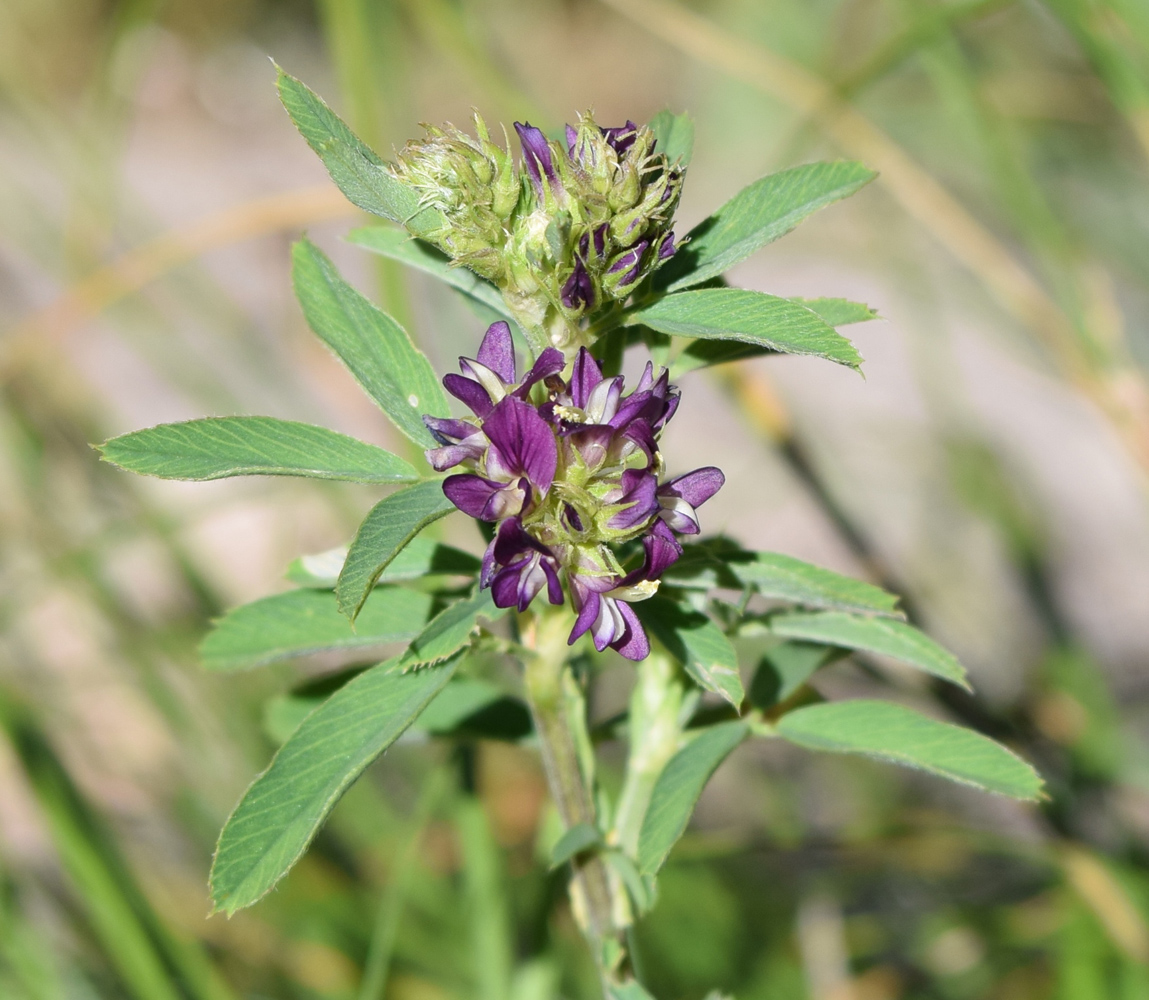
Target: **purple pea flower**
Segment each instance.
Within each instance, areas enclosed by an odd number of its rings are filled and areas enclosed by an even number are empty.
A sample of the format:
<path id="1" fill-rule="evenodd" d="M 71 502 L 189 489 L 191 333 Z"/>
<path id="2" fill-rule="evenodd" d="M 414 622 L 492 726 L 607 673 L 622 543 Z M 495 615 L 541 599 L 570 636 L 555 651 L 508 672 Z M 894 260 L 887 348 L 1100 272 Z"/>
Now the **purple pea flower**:
<path id="1" fill-rule="evenodd" d="M 533 406 L 513 395 L 508 395 L 494 406 L 484 420 L 482 430 L 489 442 L 484 463 L 486 475 L 467 473 L 450 476 L 443 482 L 443 491 L 456 507 L 473 517 L 483 520 L 499 520 L 530 511 L 537 497 L 545 496 L 554 481 L 557 464 L 557 443 L 550 427 Z"/>
<path id="2" fill-rule="evenodd" d="M 657 521 L 644 538 L 644 562 L 637 570 L 620 579 L 612 575 L 604 575 L 592 565 L 589 572 L 569 571 L 569 578 L 577 619 L 568 639 L 570 645 L 589 631 L 596 649 L 601 652 L 610 646 L 626 658 L 637 661 L 645 658 L 650 652 L 649 640 L 630 602 L 647 598 L 653 594 L 660 576 L 682 553 L 682 548 L 664 523 Z"/>
<path id="3" fill-rule="evenodd" d="M 658 515 L 669 527 L 681 534 L 697 534 L 701 530 L 695 509 L 708 500 L 725 484 L 724 474 L 717 467 L 705 467 L 693 471 L 668 482 L 657 488 L 657 503 L 661 508 Z"/>
<path id="4" fill-rule="evenodd" d="M 484 556 L 480 582 L 482 588 L 491 587 L 494 602 L 497 607 L 516 607 L 520 612 L 525 611 L 533 599 L 546 586 L 549 603 L 560 606 L 564 601 L 563 591 L 558 575 L 559 562 L 553 551 L 527 533 L 518 517 L 509 517 L 501 523 Z"/>
<path id="5" fill-rule="evenodd" d="M 461 375 L 449 374 L 442 379 L 446 390 L 463 402 L 480 418 L 485 418 L 499 401 L 510 393 L 525 399 L 531 387 L 539 381 L 562 370 L 565 364 L 562 352 L 554 348 L 544 350 L 521 383 L 516 383 L 516 368 L 512 337 L 509 324 L 499 320 L 488 327 L 476 359 L 459 358 Z"/>

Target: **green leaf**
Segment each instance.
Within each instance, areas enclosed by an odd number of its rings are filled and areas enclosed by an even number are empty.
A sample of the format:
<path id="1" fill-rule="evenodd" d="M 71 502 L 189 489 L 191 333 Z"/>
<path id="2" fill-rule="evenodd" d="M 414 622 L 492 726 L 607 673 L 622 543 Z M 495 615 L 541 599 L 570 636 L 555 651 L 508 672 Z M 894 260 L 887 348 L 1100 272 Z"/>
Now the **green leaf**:
<path id="1" fill-rule="evenodd" d="M 495 621 L 505 615 L 508 609 L 495 608 L 490 589 L 480 591 L 470 598 L 458 601 L 440 612 L 414 639 L 400 661 L 399 668 L 405 670 L 439 662 L 453 655 L 469 642 L 478 625 L 479 618 Z"/>
<path id="2" fill-rule="evenodd" d="M 955 656 L 913 626 L 898 620 L 837 612 L 822 612 L 813 614 L 792 613 L 770 617 L 770 628 L 773 633 L 784 637 L 822 643 L 889 656 L 914 666 L 927 673 L 949 681 L 971 691 L 965 670 Z"/>
<path id="3" fill-rule="evenodd" d="M 687 113 L 675 114 L 668 110 L 662 110 L 651 119 L 648 126 L 654 134 L 657 141 L 656 152 L 664 153 L 671 164 L 679 163 L 685 167 L 691 162 L 694 139 L 694 123 Z"/>
<path id="4" fill-rule="evenodd" d="M 244 475 L 281 475 L 380 484 L 390 484 L 416 481 L 420 476 L 410 464 L 381 448 L 321 427 L 267 417 L 243 416 L 198 419 L 180 423 L 165 424 L 116 437 L 97 447 L 104 460 L 127 470 L 166 479 L 204 481 Z"/>
<path id="5" fill-rule="evenodd" d="M 768 709 L 785 701 L 798 691 L 819 668 L 846 654 L 837 647 L 797 641 L 788 641 L 775 646 L 763 653 L 749 689 L 750 702 L 757 708 Z"/>
<path id="6" fill-rule="evenodd" d="M 462 550 L 420 536 L 413 539 L 390 563 L 378 579 L 379 584 L 415 580 L 430 575 L 459 576 L 475 576 L 482 565 L 477 557 Z M 323 589 L 334 589 L 348 552 L 347 546 L 343 546 L 320 553 L 299 557 L 292 561 L 285 575 L 287 580 L 299 586 Z"/>
<path id="7" fill-rule="evenodd" d="M 636 981 L 632 981 L 619 985 L 613 985 L 609 987 L 609 1000 L 654 1000 L 651 994 Z"/>
<path id="8" fill-rule="evenodd" d="M 441 480 L 435 479 L 421 482 L 392 494 L 375 505 L 363 521 L 350 547 L 336 586 L 336 594 L 340 611 L 354 621 L 375 584 L 385 569 L 404 547 L 427 525 L 456 509 L 443 493 Z"/>
<path id="9" fill-rule="evenodd" d="M 975 731 L 935 720 L 899 705 L 873 700 L 854 700 L 803 707 L 783 716 L 776 724 L 777 733 L 788 741 L 809 749 L 859 754 L 923 770 L 978 788 L 1024 800 L 1037 800 L 1042 792 L 1042 780 L 1029 764 L 1005 748 Z"/>
<path id="10" fill-rule="evenodd" d="M 815 299 L 793 298 L 792 301 L 804 306 L 816 313 L 829 325 L 834 327 L 872 320 L 878 317 L 877 311 L 864 304 L 840 298 L 819 298 Z"/>
<path id="11" fill-rule="evenodd" d="M 532 732 L 532 722 L 526 705 L 521 700 L 505 694 L 498 686 L 486 681 L 470 678 L 455 678 L 432 702 L 416 722 L 415 727 L 434 735 L 506 740 L 514 742 L 524 738 Z"/>
<path id="12" fill-rule="evenodd" d="M 223 828 L 217 848 L 210 877 L 213 906 L 230 914 L 254 903 L 271 890 L 302 854 L 341 795 L 368 766 L 394 742 L 449 680 L 456 666 L 452 663 L 409 673 L 395 672 L 393 660 L 364 671 L 308 716 L 278 752 L 267 770 L 252 783 Z"/>
<path id="13" fill-rule="evenodd" d="M 631 313 L 626 322 L 644 324 L 659 332 L 685 337 L 737 341 L 785 353 L 819 356 L 858 370 L 862 360 L 853 345 L 807 307 L 787 299 L 750 290 L 726 288 L 708 288 L 667 295 Z"/>
<path id="14" fill-rule="evenodd" d="M 705 615 L 666 599 L 655 597 L 634 606 L 642 622 L 684 667 L 689 675 L 705 690 L 718 694 L 737 709 L 745 697 L 739 672 L 737 654 L 727 635 Z"/>
<path id="15" fill-rule="evenodd" d="M 746 551 L 726 538 L 715 538 L 686 546 L 683 555 L 664 575 L 668 582 L 705 588 L 723 587 L 737 589 L 748 586 L 764 597 L 810 607 L 862 612 L 897 617 L 902 615 L 897 609 L 898 597 L 878 587 L 780 553 Z"/>
<path id="16" fill-rule="evenodd" d="M 405 330 L 392 318 L 380 310 L 342 279 L 331 260 L 305 237 L 293 246 L 293 279 L 295 291 L 311 328 L 335 353 L 398 428 L 423 449 L 438 444 L 422 422 L 422 414 L 444 417 L 449 411 L 445 394 L 426 356 L 415 347 Z"/>
<path id="17" fill-rule="evenodd" d="M 323 675 L 302 685 L 291 691 L 274 696 L 265 703 L 262 720 L 264 732 L 276 745 L 282 745 L 299 727 L 309 714 L 330 698 L 334 693 L 368 668 L 357 666 L 331 674 Z"/>
<path id="18" fill-rule="evenodd" d="M 296 127 L 312 149 L 319 155 L 334 182 L 351 202 L 364 210 L 407 226 L 413 233 L 430 232 L 442 225 L 442 217 L 436 209 L 420 209 L 417 194 L 394 177 L 379 156 L 357 137 L 321 98 L 300 81 L 277 67 L 277 85 L 282 103 Z"/>
<path id="19" fill-rule="evenodd" d="M 497 288 L 465 267 L 452 266 L 450 259 L 434 247 L 413 238 L 404 231 L 384 226 L 371 226 L 353 230 L 347 237 L 348 241 L 383 256 L 420 270 L 442 281 L 497 313 L 502 318 L 512 320 L 513 316 Z"/>
<path id="20" fill-rule="evenodd" d="M 603 842 L 600 831 L 591 824 L 579 823 L 567 830 L 551 850 L 550 869 L 554 870 L 569 861 L 577 855 L 592 848 L 601 846 Z"/>
<path id="21" fill-rule="evenodd" d="M 267 597 L 229 611 L 206 636 L 199 649 L 204 668 L 216 671 L 234 671 L 319 652 L 363 649 L 386 643 L 406 642 L 417 636 L 427 622 L 432 603 L 430 595 L 406 588 L 386 587 L 374 590 L 361 612 L 354 628 L 338 608 L 335 595 L 327 591 L 298 590 Z"/>
<path id="22" fill-rule="evenodd" d="M 743 190 L 688 234 L 688 240 L 655 280 L 657 285 L 670 291 L 676 291 L 696 285 L 720 274 L 761 248 L 789 232 L 812 213 L 855 192 L 875 177 L 875 173 L 859 163 L 840 161 L 808 164 L 763 177 Z"/>
<path id="23" fill-rule="evenodd" d="M 637 863 L 641 873 L 653 875 L 662 867 L 672 847 L 682 835 L 705 785 L 721 763 L 747 735 L 748 727 L 738 720 L 707 727 L 700 732 L 668 762 L 656 781 L 640 832 Z"/>

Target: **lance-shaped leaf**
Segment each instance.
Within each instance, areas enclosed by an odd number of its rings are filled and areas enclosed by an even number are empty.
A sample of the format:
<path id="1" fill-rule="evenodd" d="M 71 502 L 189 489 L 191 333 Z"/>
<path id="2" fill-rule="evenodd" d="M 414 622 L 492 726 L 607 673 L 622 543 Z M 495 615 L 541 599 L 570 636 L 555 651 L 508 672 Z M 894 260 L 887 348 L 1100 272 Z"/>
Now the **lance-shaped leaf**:
<path id="1" fill-rule="evenodd" d="M 872 320 L 879 317 L 877 312 L 866 305 L 841 298 L 821 298 L 811 299 L 795 298 L 791 300 L 815 312 L 828 324 L 834 327 Z"/>
<path id="2" fill-rule="evenodd" d="M 859 369 L 862 359 L 850 341 L 840 335 L 811 309 L 795 301 L 750 290 L 726 288 L 707 288 L 667 295 L 629 314 L 627 322 L 645 325 L 661 333 L 688 337 L 742 342 L 784 353 L 818 356 L 855 369 Z"/>
<path id="3" fill-rule="evenodd" d="M 693 341 L 682 350 L 671 365 L 671 378 L 676 379 L 691 371 L 710 366 L 738 361 L 773 353 L 777 353 L 772 348 L 734 341 L 701 339 Z M 878 314 L 866 305 L 843 299 L 826 298 L 822 299 L 795 299 L 791 300 L 815 312 L 830 326 L 846 325 L 876 318 Z"/>
<path id="4" fill-rule="evenodd" d="M 567 830 L 551 850 L 550 863 L 551 870 L 558 868 L 579 854 L 590 849 L 599 847 L 603 845 L 602 835 L 598 829 L 589 823 L 579 823 Z"/>
<path id="5" fill-rule="evenodd" d="M 862 612 L 890 616 L 901 616 L 897 609 L 898 597 L 878 587 L 780 553 L 746 551 L 727 538 L 716 538 L 686 546 L 683 556 L 665 572 L 664 578 L 675 585 L 705 588 L 722 587 L 735 589 L 750 588 L 766 598 L 785 601 L 809 607 Z"/>
<path id="6" fill-rule="evenodd" d="M 456 507 L 443 495 L 441 479 L 418 483 L 395 493 L 376 504 L 364 519 L 350 547 L 336 586 L 336 594 L 340 611 L 354 621 L 379 577 L 401 550 L 427 525 L 453 511 Z"/>
<path id="7" fill-rule="evenodd" d="M 776 724 L 777 733 L 790 742 L 815 750 L 859 754 L 926 771 L 981 789 L 1025 800 L 1035 800 L 1041 796 L 1042 780 L 1029 764 L 1001 745 L 972 730 L 938 721 L 899 705 L 873 700 L 853 700 L 802 707 L 782 717 Z"/>
<path id="8" fill-rule="evenodd" d="M 470 598 L 458 601 L 440 612 L 412 641 L 407 651 L 400 659 L 398 668 L 406 670 L 441 661 L 453 655 L 469 642 L 478 625 L 480 617 L 494 622 L 506 613 L 507 609 L 495 607 L 490 589 L 480 591 Z"/>
<path id="9" fill-rule="evenodd" d="M 205 481 L 244 475 L 279 475 L 380 484 L 414 482 L 420 476 L 407 462 L 378 447 L 321 427 L 267 417 L 242 416 L 198 419 L 180 423 L 166 424 L 122 435 L 97 447 L 103 459 L 127 470 L 166 479 Z"/>
<path id="10" fill-rule="evenodd" d="M 364 210 L 407 226 L 414 233 L 429 232 L 442 225 L 442 217 L 436 209 L 420 209 L 417 195 L 393 176 L 379 156 L 357 137 L 321 98 L 300 81 L 277 67 L 277 84 L 281 101 L 296 127 L 312 149 L 319 155 L 334 182 L 351 202 Z"/>
<path id="11" fill-rule="evenodd" d="M 201 644 L 200 653 L 204 668 L 217 671 L 233 671 L 317 653 L 363 649 L 390 643 L 406 642 L 418 635 L 428 620 L 432 604 L 431 595 L 405 588 L 385 587 L 374 590 L 362 609 L 354 627 L 340 611 L 334 593 L 313 589 L 297 590 L 271 596 L 231 610 L 214 625 Z"/>
<path id="12" fill-rule="evenodd" d="M 837 612 L 823 612 L 811 614 L 792 613 L 770 617 L 770 630 L 780 636 L 875 653 L 895 658 L 971 691 L 965 670 L 956 657 L 922 632 L 906 622 L 893 619 Z"/>
<path id="13" fill-rule="evenodd" d="M 305 237 L 293 246 L 293 280 L 296 293 L 311 328 L 336 354 L 399 429 L 423 449 L 437 444 L 421 419 L 423 414 L 443 417 L 449 413 L 446 397 L 426 356 L 416 348 L 403 328 L 344 281 L 329 258 Z"/>
<path id="14" fill-rule="evenodd" d="M 648 126 L 655 135 L 656 143 L 655 152 L 665 154 L 672 165 L 677 163 L 687 167 L 692 157 L 694 138 L 694 123 L 688 114 L 675 114 L 668 110 L 662 110 L 651 119 Z"/>
<path id="15" fill-rule="evenodd" d="M 279 750 L 268 769 L 253 782 L 222 829 L 211 872 L 211 893 L 215 909 L 232 913 L 257 901 L 281 879 L 300 857 L 339 798 L 370 763 L 386 750 L 402 733 L 449 680 L 455 668 L 453 663 L 404 674 L 393 670 L 393 662 L 384 662 L 356 677 L 310 714 Z"/>
<path id="16" fill-rule="evenodd" d="M 736 708 L 742 704 L 744 692 L 738 669 L 737 653 L 727 636 L 705 615 L 669 600 L 656 597 L 634 605 L 642 622 L 684 667 L 689 675 L 705 690 L 718 694 Z"/>
<path id="17" fill-rule="evenodd" d="M 840 161 L 808 164 L 763 177 L 747 187 L 689 233 L 689 240 L 655 279 L 657 286 L 675 291 L 693 286 L 719 275 L 751 254 L 790 231 L 813 212 L 852 194 L 877 175 L 859 163 Z"/>
<path id="18" fill-rule="evenodd" d="M 757 708 L 768 709 L 785 701 L 797 692 L 816 671 L 834 660 L 846 655 L 845 651 L 833 646 L 797 641 L 787 641 L 774 646 L 763 653 L 750 685 L 749 696 L 751 703 Z"/>
<path id="19" fill-rule="evenodd" d="M 492 310 L 504 319 L 514 319 L 498 289 L 465 267 L 451 266 L 450 259 L 434 247 L 413 238 L 401 230 L 383 226 L 371 226 L 353 230 L 347 237 L 348 241 L 380 255 L 397 261 L 431 275 Z"/>
<path id="20" fill-rule="evenodd" d="M 435 698 L 415 724 L 415 728 L 437 736 L 454 736 L 512 741 L 521 740 L 532 732 L 533 725 L 528 708 L 522 700 L 506 694 L 497 686 L 486 681 L 470 678 L 457 678 Z"/>
<path id="21" fill-rule="evenodd" d="M 748 728 L 743 722 L 734 721 L 717 724 L 704 729 L 672 757 L 656 781 L 640 832 L 637 863 L 640 873 L 653 875 L 661 868 L 673 846 L 682 835 L 705 785 L 718 767 L 748 733 Z"/>
<path id="22" fill-rule="evenodd" d="M 376 582 L 381 584 L 419 579 L 427 575 L 464 576 L 475 576 L 481 567 L 480 559 L 469 553 L 424 537 L 416 537 L 390 562 Z M 292 561 L 285 575 L 287 580 L 299 586 L 323 589 L 334 589 L 348 553 L 348 548 L 344 546 L 311 555 L 301 556 Z"/>

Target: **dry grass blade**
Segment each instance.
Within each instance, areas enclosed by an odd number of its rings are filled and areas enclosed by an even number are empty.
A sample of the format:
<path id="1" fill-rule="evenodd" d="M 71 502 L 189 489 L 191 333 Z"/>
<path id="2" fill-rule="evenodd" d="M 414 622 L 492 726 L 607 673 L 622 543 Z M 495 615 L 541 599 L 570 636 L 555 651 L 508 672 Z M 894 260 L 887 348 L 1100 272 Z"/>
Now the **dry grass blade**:
<path id="1" fill-rule="evenodd" d="M 1072 323 L 1029 270 L 984 226 L 932 176 L 920 167 L 897 143 L 841 97 L 832 86 L 798 64 L 755 43 L 731 35 L 713 23 L 668 0 L 602 0 L 606 4 L 687 55 L 759 89 L 810 119 L 845 151 L 880 172 L 879 182 L 906 211 L 983 283 L 997 301 L 1050 351 L 1063 375 L 1099 405 L 1117 427 L 1130 450 L 1144 469 L 1149 470 L 1149 395 L 1139 374 L 1129 369 L 1114 375 L 1095 370 L 1082 350 Z"/>
<path id="2" fill-rule="evenodd" d="M 162 275 L 206 252 L 266 234 L 341 217 L 352 217 L 357 211 L 334 185 L 324 185 L 263 197 L 234 206 L 179 229 L 164 234 L 129 251 L 77 282 L 52 304 L 21 322 L 9 333 L 0 349 L 0 378 L 7 379 L 19 367 L 26 352 L 40 347 L 45 339 L 58 339 Z"/>

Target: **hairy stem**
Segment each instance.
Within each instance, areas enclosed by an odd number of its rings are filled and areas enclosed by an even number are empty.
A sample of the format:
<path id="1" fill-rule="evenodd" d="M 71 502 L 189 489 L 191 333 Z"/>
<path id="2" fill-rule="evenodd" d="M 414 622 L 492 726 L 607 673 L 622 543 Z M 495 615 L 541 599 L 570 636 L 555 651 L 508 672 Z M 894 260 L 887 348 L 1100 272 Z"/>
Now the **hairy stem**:
<path id="1" fill-rule="evenodd" d="M 525 658 L 524 675 L 527 698 L 534 723 L 550 792 L 566 830 L 580 824 L 597 825 L 593 788 L 593 763 L 583 697 L 567 664 L 569 620 L 565 613 L 544 614 L 525 623 L 524 641 L 534 654 Z M 630 922 L 629 905 L 619 880 L 599 855 L 573 859 L 570 893 L 573 912 L 591 946 L 606 990 L 627 976 L 625 930 Z"/>

